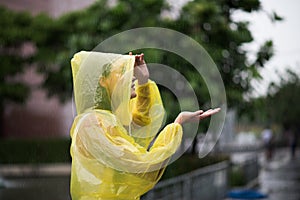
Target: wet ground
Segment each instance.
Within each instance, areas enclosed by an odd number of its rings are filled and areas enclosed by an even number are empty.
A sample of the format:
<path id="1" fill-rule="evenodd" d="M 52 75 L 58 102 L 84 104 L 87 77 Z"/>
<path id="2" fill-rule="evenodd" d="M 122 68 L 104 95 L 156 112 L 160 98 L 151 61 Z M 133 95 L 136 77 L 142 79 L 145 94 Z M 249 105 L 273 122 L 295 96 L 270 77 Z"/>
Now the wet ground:
<path id="1" fill-rule="evenodd" d="M 19 199 L 26 200 L 70 200 L 69 190 L 70 180 L 70 164 L 66 163 L 67 164 L 29 165 L 0 165 L 0 200 L 15 200 Z"/>
<path id="2" fill-rule="evenodd" d="M 69 193 L 69 177 L 44 177 L 10 178 L 4 180 L 5 188 L 0 188 L 0 200 L 71 200 Z"/>
<path id="3" fill-rule="evenodd" d="M 259 179 L 259 185 L 258 187 L 260 191 L 268 195 L 267 200 L 300 200 L 300 152 L 297 152 L 296 157 L 292 159 L 288 150 L 289 149 L 282 149 L 275 152 L 274 156 L 270 162 L 263 160 L 262 163 L 262 168 L 260 172 Z"/>
<path id="4" fill-rule="evenodd" d="M 261 164 L 261 168 L 255 189 L 269 196 L 265 200 L 300 200 L 300 151 L 297 152 L 295 160 L 291 158 L 288 149 L 278 149 L 275 153 L 271 161 L 266 161 L 263 155 L 258 156 Z M 16 178 L 2 179 L 2 188 L 1 185 L 1 178 L 0 181 L 0 200 L 13 200 L 17 199 L 28 200 L 70 200 L 69 189 L 69 176 L 47 176 L 49 177 L 28 178 Z M 61 172 L 67 171 L 69 173 L 66 169 Z"/>

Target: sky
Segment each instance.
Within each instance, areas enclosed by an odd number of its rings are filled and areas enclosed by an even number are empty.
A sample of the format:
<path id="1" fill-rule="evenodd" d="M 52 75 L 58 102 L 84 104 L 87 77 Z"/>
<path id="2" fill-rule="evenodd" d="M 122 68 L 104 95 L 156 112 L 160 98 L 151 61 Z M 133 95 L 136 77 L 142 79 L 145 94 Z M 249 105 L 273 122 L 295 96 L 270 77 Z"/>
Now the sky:
<path id="1" fill-rule="evenodd" d="M 253 81 L 252 83 L 255 89 L 253 96 L 258 96 L 266 94 L 268 84 L 273 81 L 279 81 L 280 77 L 277 72 L 282 76 L 287 68 L 292 69 L 300 74 L 300 11 L 299 13 L 300 5 L 300 0 L 261 0 L 263 11 L 251 13 L 252 14 L 236 13 L 234 15 L 234 19 L 239 20 L 239 19 L 251 22 L 249 27 L 254 37 L 254 42 L 244 47 L 249 50 L 249 54 L 250 60 L 253 53 L 257 51 L 259 46 L 264 43 L 264 41 L 271 39 L 273 42 L 275 53 L 273 57 L 260 72 L 263 77 L 263 81 Z M 272 23 L 268 15 L 272 13 L 274 11 L 280 16 L 285 20 Z"/>

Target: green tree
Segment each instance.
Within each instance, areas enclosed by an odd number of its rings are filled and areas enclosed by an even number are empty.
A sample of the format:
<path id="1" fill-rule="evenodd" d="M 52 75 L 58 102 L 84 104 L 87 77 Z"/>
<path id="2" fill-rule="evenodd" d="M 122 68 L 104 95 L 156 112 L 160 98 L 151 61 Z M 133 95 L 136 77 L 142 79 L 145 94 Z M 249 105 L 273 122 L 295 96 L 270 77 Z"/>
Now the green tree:
<path id="1" fill-rule="evenodd" d="M 37 50 L 33 57 L 33 61 L 37 67 L 37 71 L 42 74 L 43 74 L 45 78 L 43 84 L 42 82 L 42 87 L 46 88 L 48 93 L 49 97 L 56 95 L 63 103 L 70 98 L 72 89 L 71 85 L 71 81 L 70 60 L 71 56 L 74 52 L 68 45 L 69 38 L 72 37 L 72 33 L 74 30 L 74 26 L 72 20 L 77 21 L 71 17 L 69 21 L 64 20 L 64 18 L 60 19 L 54 19 L 45 14 L 41 14 L 34 17 L 31 27 L 34 33 L 31 37 L 31 40 L 35 46 Z M 81 16 L 78 13 L 77 18 Z"/>
<path id="2" fill-rule="evenodd" d="M 247 53 L 242 47 L 253 40 L 251 33 L 248 28 L 249 23 L 244 21 L 234 21 L 231 14 L 236 11 L 251 12 L 261 10 L 260 0 L 245 0 L 241 1 L 231 0 L 196 0 L 188 2 L 182 9 L 177 19 L 164 18 L 161 13 L 168 8 L 166 0 L 147 0 L 143 1 L 125 0 L 118 0 L 114 6 L 109 6 L 107 0 L 99 0 L 86 9 L 69 13 L 57 19 L 53 19 L 45 15 L 39 15 L 33 18 L 28 15 L 17 21 L 14 27 L 18 27 L 18 23 L 23 24 L 22 31 L 17 32 L 25 36 L 24 41 L 30 40 L 36 47 L 36 52 L 32 60 L 38 67 L 39 71 L 46 76 L 42 87 L 47 89 L 49 96 L 56 95 L 63 101 L 71 98 L 72 86 L 70 60 L 75 52 L 92 49 L 103 40 L 121 31 L 144 26 L 159 26 L 174 29 L 191 37 L 204 46 L 217 65 L 222 76 L 226 90 L 229 107 L 239 107 L 243 99 L 244 94 L 251 91 L 250 79 L 259 78 L 258 68 L 263 67 L 265 62 L 269 60 L 273 54 L 272 41 L 266 41 L 257 53 L 257 59 L 251 63 L 247 60 Z M 195 75 L 192 67 L 182 67 L 190 64 L 177 56 L 170 53 L 144 49 L 148 62 L 155 62 L 172 66 L 186 76 L 199 98 L 201 107 L 206 104 L 209 108 L 209 97 L 207 88 L 201 77 Z M 9 13 L 2 16 L 8 20 L 10 15 L 17 16 L 26 14 L 18 14 L 7 11 Z M 175 98 L 164 90 L 162 98 Z M 21 60 L 21 64 L 14 64 L 14 68 L 28 62 Z M 276 13 L 273 20 L 282 20 Z M 6 42 L 11 34 L 2 36 Z M 168 119 L 173 119 L 177 112 L 168 112 L 174 114 Z M 7 49 L 8 46 L 2 45 L 1 49 Z M 172 109 L 173 105 L 166 105 L 167 108 Z M 13 39 L 10 41 L 20 41 L 20 39 Z M 4 73 L 4 77 L 11 76 Z M 6 23 L 7 27 L 12 23 Z"/>
<path id="3" fill-rule="evenodd" d="M 179 18 L 175 19 L 167 19 L 161 17 L 161 12 L 169 7 L 164 0 L 131 1 L 120 0 L 113 6 L 108 6 L 106 0 L 101 0 L 84 10 L 70 13 L 63 16 L 57 20 L 54 26 L 44 26 L 41 30 L 47 35 L 42 42 L 37 42 L 37 46 L 41 55 L 46 55 L 54 63 L 46 65 L 42 65 L 43 69 L 47 76 L 44 85 L 48 90 L 50 95 L 58 94 L 63 100 L 72 96 L 67 92 L 71 86 L 71 76 L 69 62 L 74 53 L 81 50 L 90 50 L 103 40 L 112 35 L 121 31 L 143 26 L 159 26 L 171 28 L 186 34 L 190 36 L 204 46 L 217 65 L 221 73 L 226 89 L 227 96 L 230 107 L 237 107 L 243 100 L 243 95 L 251 90 L 250 80 L 254 78 L 261 78 L 257 69 L 264 66 L 264 63 L 272 57 L 273 53 L 273 48 L 272 41 L 266 41 L 257 53 L 257 59 L 251 63 L 247 60 L 247 53 L 241 46 L 254 40 L 248 28 L 249 23 L 244 21 L 233 21 L 232 17 L 232 13 L 238 10 L 246 12 L 260 11 L 260 0 L 247 0 L 243 1 L 221 0 L 195 0 L 187 3 L 181 11 Z M 173 55 L 165 53 L 158 54 L 152 51 L 147 51 L 147 60 L 167 64 L 176 68 L 184 74 L 188 78 L 195 90 L 198 96 L 204 97 L 209 96 L 205 85 L 200 77 L 195 77 L 193 70 L 185 70 L 193 68 L 182 68 L 189 64 L 177 58 Z M 209 100 L 201 98 L 200 106 L 204 104 Z M 52 53 L 47 54 L 46 51 L 52 51 Z"/>
<path id="4" fill-rule="evenodd" d="M 274 83 L 270 84 L 268 91 L 269 91 L 268 95 L 266 99 L 267 105 L 267 112 L 272 122 L 282 125 L 285 127 L 289 127 L 293 129 L 300 129 L 299 122 L 300 108 L 299 104 L 300 100 L 300 75 L 295 72 L 291 70 L 287 70 L 285 74 L 281 75 L 280 74 L 281 80 L 279 83 Z"/>
<path id="5" fill-rule="evenodd" d="M 26 54 L 24 50 L 30 41 L 30 37 L 32 33 L 30 26 L 32 22 L 32 18 L 29 14 L 24 12 L 16 13 L 6 9 L 0 6 L 0 25 L 1 29 L 0 34 L 0 99 L 0 137 L 3 133 L 3 117 L 5 104 L 11 102 L 24 103 L 29 94 L 30 90 L 29 86 L 26 85 L 20 81 L 21 80 L 15 77 L 22 74 L 30 62 L 31 60 L 31 55 Z"/>
<path id="6" fill-rule="evenodd" d="M 155 26 L 161 24 L 160 12 L 167 6 L 163 0 L 149 0 L 145 1 L 121 0 L 114 6 L 108 6 L 108 0 L 100 0 L 95 3 L 86 9 L 65 14 L 56 20 L 54 20 L 44 15 L 36 18 L 33 28 L 39 32 L 44 33 L 44 37 L 34 39 L 38 50 L 35 59 L 39 64 L 40 72 L 46 75 L 43 86 L 47 89 L 49 96 L 57 95 L 63 102 L 71 97 L 72 87 L 70 64 L 70 60 L 75 53 L 82 50 L 91 50 L 105 39 L 121 31 L 143 26 Z"/>
<path id="7" fill-rule="evenodd" d="M 273 82 L 269 84 L 268 91 L 267 95 L 251 99 L 243 103 L 242 111 L 247 114 L 241 117 L 247 122 L 253 122 L 262 126 L 264 126 L 267 124 L 277 124 L 283 128 L 288 127 L 292 129 L 299 129 L 299 122 L 300 106 L 297 105 L 300 100 L 300 81 L 299 74 L 292 70 L 288 69 L 285 73 L 277 75 L 282 79 L 278 82 Z"/>
<path id="8" fill-rule="evenodd" d="M 192 37 L 204 46 L 204 47 L 212 57 L 218 67 L 225 85 L 229 107 L 239 107 L 239 104 L 244 101 L 243 97 L 246 93 L 251 91 L 250 80 L 254 78 L 261 78 L 258 72 L 258 68 L 264 66 L 265 62 L 271 58 L 273 54 L 273 48 L 272 41 L 266 41 L 257 53 L 256 60 L 251 63 L 247 60 L 247 51 L 243 49 L 243 45 L 253 41 L 253 38 L 248 27 L 249 23 L 245 21 L 234 21 L 232 18 L 232 14 L 237 10 L 248 12 L 258 11 L 261 9 L 259 0 L 247 0 L 243 1 L 223 0 L 194 0 L 185 5 L 178 20 L 176 20 L 174 28 Z M 196 85 L 203 85 L 200 79 Z"/>

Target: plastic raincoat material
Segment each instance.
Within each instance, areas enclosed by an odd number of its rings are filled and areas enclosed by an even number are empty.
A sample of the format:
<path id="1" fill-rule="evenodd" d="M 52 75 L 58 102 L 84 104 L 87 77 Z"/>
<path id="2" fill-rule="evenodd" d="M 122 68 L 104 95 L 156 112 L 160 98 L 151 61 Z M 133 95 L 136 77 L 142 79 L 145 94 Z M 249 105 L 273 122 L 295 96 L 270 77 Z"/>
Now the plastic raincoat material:
<path id="1" fill-rule="evenodd" d="M 74 89 L 74 95 L 77 113 L 70 132 L 72 140 L 71 147 L 72 164 L 71 179 L 71 195 L 73 200 L 109 200 L 113 199 L 136 200 L 153 187 L 161 177 L 170 158 L 175 152 L 180 144 L 182 136 L 182 128 L 180 124 L 174 123 L 167 125 L 158 135 L 152 145 L 150 144 L 161 127 L 164 116 L 164 110 L 158 89 L 155 83 L 150 80 L 145 85 L 140 85 L 135 81 L 135 89 L 137 96 L 131 99 L 131 89 L 135 56 L 81 51 L 75 54 L 71 61 Z"/>

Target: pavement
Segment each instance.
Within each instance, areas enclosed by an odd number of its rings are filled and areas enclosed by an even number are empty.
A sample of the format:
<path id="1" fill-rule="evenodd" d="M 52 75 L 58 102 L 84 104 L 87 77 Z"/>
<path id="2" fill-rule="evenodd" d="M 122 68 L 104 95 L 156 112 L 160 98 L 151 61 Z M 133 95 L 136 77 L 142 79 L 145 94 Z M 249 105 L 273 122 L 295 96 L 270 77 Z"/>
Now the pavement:
<path id="1" fill-rule="evenodd" d="M 296 157 L 292 159 L 288 148 L 284 148 L 275 150 L 273 158 L 269 161 L 266 161 L 263 153 L 258 156 L 261 167 L 257 181 L 250 187 L 245 187 L 245 189 L 253 189 L 269 196 L 264 200 L 300 200 L 300 148 L 296 153 Z M 54 164 L 52 165 L 16 165 L 12 166 L 4 165 L 0 165 L 0 175 L 4 177 L 7 176 L 13 176 L 17 177 L 22 176 L 61 176 L 68 177 L 58 181 L 64 185 L 68 185 L 69 181 L 69 176 L 71 168 L 69 164 Z M 0 190 L 0 199 L 9 199 L 1 197 L 7 197 L 7 193 L 17 193 L 23 195 L 20 191 L 16 192 L 14 187 L 10 188 L 12 189 Z M 14 180 L 8 181 L 1 180 L 0 176 L 0 189 L 2 184 L 4 186 L 8 184 L 13 184 Z M 68 187 L 62 193 L 68 195 Z M 44 180 L 49 184 L 49 178 Z M 64 199 L 70 199 L 66 195 Z M 30 198 L 28 199 L 35 200 L 34 198 Z M 58 182 L 53 179 L 56 184 Z M 20 179 L 15 182 L 20 182 Z"/>
<path id="2" fill-rule="evenodd" d="M 264 153 L 259 153 L 258 156 L 260 167 L 259 175 L 258 178 L 252 181 L 245 186 L 241 188 L 237 188 L 238 196 L 244 196 L 244 198 L 227 198 L 224 200 L 232 200 L 236 199 L 240 200 L 253 199 L 257 199 L 253 197 L 253 193 L 259 194 L 263 196 L 268 196 L 265 198 L 259 198 L 265 200 L 300 200 L 300 148 L 296 153 L 296 158 L 291 158 L 290 152 L 288 148 L 281 148 L 277 149 L 273 152 L 273 156 L 271 160 L 266 160 Z M 249 193 L 251 193 L 252 198 L 248 197 Z"/>
<path id="3" fill-rule="evenodd" d="M 283 149 L 275 150 L 273 158 L 269 161 L 264 160 L 264 157 L 262 156 L 260 161 L 262 167 L 258 179 L 258 190 L 265 194 L 269 195 L 268 196 L 267 200 L 300 200 L 300 151 L 298 150 L 295 158 L 291 158 L 290 153 L 288 147 Z"/>

